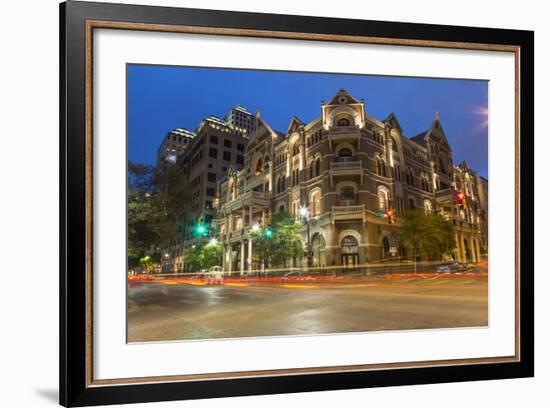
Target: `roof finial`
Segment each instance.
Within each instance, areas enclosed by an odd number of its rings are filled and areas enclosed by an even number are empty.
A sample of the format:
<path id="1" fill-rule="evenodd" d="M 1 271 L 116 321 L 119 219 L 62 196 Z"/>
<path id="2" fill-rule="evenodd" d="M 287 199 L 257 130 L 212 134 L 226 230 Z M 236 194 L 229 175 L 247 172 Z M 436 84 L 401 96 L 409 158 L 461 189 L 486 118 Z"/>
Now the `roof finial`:
<path id="1" fill-rule="evenodd" d="M 435 118 L 436 120 L 440 120 L 440 115 L 438 111 L 436 111 L 435 114 Z"/>

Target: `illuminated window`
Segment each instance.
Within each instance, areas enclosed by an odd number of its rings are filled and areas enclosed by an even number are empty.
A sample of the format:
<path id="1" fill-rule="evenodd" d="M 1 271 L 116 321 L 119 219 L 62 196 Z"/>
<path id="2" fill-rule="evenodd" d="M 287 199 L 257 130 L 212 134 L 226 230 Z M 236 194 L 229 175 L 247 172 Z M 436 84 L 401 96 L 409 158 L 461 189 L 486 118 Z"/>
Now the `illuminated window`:
<path id="1" fill-rule="evenodd" d="M 311 214 L 312 216 L 316 216 L 320 215 L 321 211 L 320 206 L 321 193 L 319 190 L 315 190 L 311 195 L 310 200 L 310 208 Z"/>
<path id="2" fill-rule="evenodd" d="M 385 210 L 390 207 L 389 206 L 389 192 L 387 188 L 383 186 L 379 186 L 377 194 L 379 203 L 379 209 L 384 210 Z"/>
<path id="3" fill-rule="evenodd" d="M 432 212 L 432 204 L 428 199 L 424 200 L 424 211 L 426 215 L 430 215 Z"/>

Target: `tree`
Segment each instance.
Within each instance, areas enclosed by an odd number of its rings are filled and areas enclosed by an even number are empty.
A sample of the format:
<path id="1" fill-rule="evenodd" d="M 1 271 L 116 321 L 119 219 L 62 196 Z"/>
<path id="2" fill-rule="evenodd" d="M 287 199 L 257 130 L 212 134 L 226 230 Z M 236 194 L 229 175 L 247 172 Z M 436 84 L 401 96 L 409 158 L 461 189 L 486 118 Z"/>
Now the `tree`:
<path id="1" fill-rule="evenodd" d="M 251 233 L 254 243 L 254 247 L 260 259 L 261 264 L 266 268 L 273 266 L 280 266 L 287 267 L 287 262 L 292 259 L 301 255 L 304 248 L 303 239 L 299 232 L 301 225 L 295 218 L 286 213 L 280 213 L 273 216 L 272 222 L 269 228 L 270 233 L 267 233 L 268 229 L 264 227 L 260 227 L 258 231 Z"/>
<path id="2" fill-rule="evenodd" d="M 128 166 L 128 260 L 129 267 L 139 265 L 139 259 L 146 255 L 152 255 L 156 258 L 160 257 L 157 248 L 166 247 L 176 236 L 179 224 L 183 222 L 188 212 L 188 205 L 189 201 L 187 182 L 176 165 L 169 165 L 157 168 L 129 161 Z"/>
<path id="3" fill-rule="evenodd" d="M 431 260 L 440 257 L 445 254 L 451 252 L 455 247 L 454 233 L 452 224 L 441 216 L 432 214 L 427 215 L 420 211 L 411 210 L 404 213 L 400 216 L 401 220 L 401 227 L 399 235 L 399 241 L 405 246 L 409 247 L 412 251 L 415 264 L 415 274 L 417 270 L 417 256 L 425 256 Z"/>
<path id="4" fill-rule="evenodd" d="M 211 242 L 197 244 L 193 247 L 187 249 L 184 255 L 185 257 L 186 263 L 190 265 L 192 270 L 197 270 L 208 269 L 214 266 L 221 265 L 222 261 L 222 244 L 218 242 Z"/>

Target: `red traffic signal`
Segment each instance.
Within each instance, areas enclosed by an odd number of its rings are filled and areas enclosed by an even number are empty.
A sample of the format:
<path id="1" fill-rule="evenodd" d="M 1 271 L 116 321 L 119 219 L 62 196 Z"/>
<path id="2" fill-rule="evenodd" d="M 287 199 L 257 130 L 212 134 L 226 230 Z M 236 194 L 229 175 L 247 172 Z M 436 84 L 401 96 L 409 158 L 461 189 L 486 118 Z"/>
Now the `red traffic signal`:
<path id="1" fill-rule="evenodd" d="M 391 224 L 395 223 L 395 214 L 393 210 L 394 209 L 388 208 L 386 211 L 386 216 L 388 219 L 388 223 Z"/>
<path id="2" fill-rule="evenodd" d="M 464 208 L 466 207 L 466 199 L 465 195 L 462 191 L 459 191 L 455 192 L 455 201 L 456 203 L 459 207 Z"/>

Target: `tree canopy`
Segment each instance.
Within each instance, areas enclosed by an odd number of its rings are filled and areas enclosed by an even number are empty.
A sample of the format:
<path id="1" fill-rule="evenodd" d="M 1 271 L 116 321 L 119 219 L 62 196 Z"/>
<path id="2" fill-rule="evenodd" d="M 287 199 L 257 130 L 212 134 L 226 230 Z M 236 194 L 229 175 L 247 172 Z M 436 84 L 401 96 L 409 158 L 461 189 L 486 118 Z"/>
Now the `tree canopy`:
<path id="1" fill-rule="evenodd" d="M 193 247 L 187 249 L 184 254 L 185 260 L 188 265 L 190 265 L 190 270 L 197 271 L 204 269 L 208 269 L 214 266 L 222 265 L 222 252 L 223 254 L 222 244 L 216 241 L 214 242 L 210 241 L 208 242 L 200 242 Z"/>
<path id="2" fill-rule="evenodd" d="M 436 214 L 431 214 L 427 215 L 420 211 L 411 210 L 404 213 L 400 216 L 401 222 L 401 226 L 399 234 L 399 239 L 402 244 L 412 250 L 414 256 L 424 256 L 431 260 L 436 259 L 452 251 L 455 247 L 454 231 L 451 223 L 440 215 Z"/>
<path id="3" fill-rule="evenodd" d="M 272 221 L 269 227 L 264 227 L 260 227 L 257 232 L 252 233 L 252 238 L 254 241 L 254 247 L 264 267 L 281 266 L 286 267 L 290 259 L 301 256 L 303 252 L 304 248 L 303 240 L 299 232 L 301 225 L 296 219 L 287 213 L 280 213 L 273 216 Z M 270 229 L 271 233 L 267 233 L 268 228 Z"/>
<path id="4" fill-rule="evenodd" d="M 128 162 L 128 258 L 129 266 L 139 265 L 139 259 L 146 255 L 152 255 L 158 259 L 158 248 L 167 246 L 176 236 L 178 228 L 188 212 L 188 205 L 189 201 L 187 181 L 176 166 L 170 165 L 159 167 L 155 167 L 137 163 Z"/>

